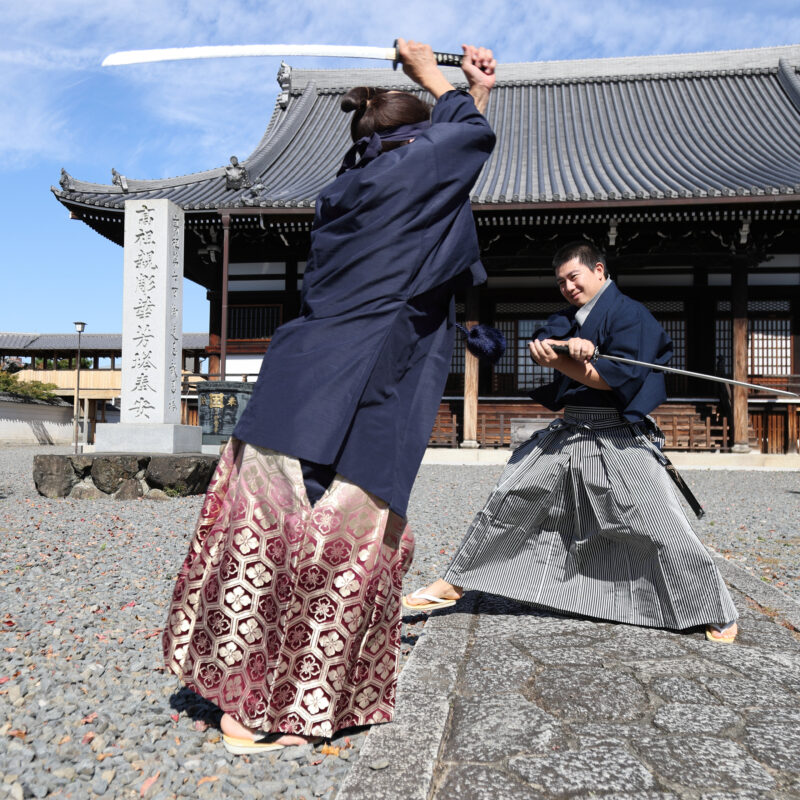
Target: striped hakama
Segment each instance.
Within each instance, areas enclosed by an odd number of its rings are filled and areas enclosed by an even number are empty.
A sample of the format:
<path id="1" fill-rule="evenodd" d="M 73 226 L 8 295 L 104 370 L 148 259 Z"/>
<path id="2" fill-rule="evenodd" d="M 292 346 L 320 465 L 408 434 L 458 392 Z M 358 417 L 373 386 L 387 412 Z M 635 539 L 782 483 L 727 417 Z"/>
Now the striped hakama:
<path id="1" fill-rule="evenodd" d="M 389 511 L 387 504 L 338 475 L 313 508 L 308 503 L 300 464 L 296 459 L 232 439 L 227 445 L 208 490 L 190 549 L 176 582 L 163 639 L 166 666 L 189 687 L 250 728 L 312 736 L 331 736 L 337 729 L 392 720 L 401 633 L 400 598 L 403 577 L 413 556 L 413 538 L 403 519 Z"/>
<path id="2" fill-rule="evenodd" d="M 734 621 L 738 615 L 728 591 L 711 557 L 691 528 L 655 445 L 613 409 L 566 406 L 564 416 L 514 451 L 493 493 L 473 521 L 443 579 L 467 590 L 478 590 L 566 612 L 637 625 L 677 629 Z"/>

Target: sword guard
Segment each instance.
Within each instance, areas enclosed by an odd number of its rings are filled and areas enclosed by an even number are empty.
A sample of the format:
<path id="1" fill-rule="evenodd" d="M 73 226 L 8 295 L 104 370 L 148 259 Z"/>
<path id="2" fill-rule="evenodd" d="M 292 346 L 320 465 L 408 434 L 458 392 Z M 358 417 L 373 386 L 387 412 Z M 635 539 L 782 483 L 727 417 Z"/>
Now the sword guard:
<path id="1" fill-rule="evenodd" d="M 600 351 L 599 346 L 596 346 L 593 355 L 590 362 L 594 363 L 599 359 L 600 355 Z"/>

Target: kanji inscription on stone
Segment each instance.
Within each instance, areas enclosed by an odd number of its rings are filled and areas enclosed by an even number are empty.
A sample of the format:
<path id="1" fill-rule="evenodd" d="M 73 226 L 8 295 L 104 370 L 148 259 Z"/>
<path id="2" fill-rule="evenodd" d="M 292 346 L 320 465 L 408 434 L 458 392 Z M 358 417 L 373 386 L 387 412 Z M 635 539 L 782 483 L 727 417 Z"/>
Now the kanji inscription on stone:
<path id="1" fill-rule="evenodd" d="M 180 424 L 182 348 L 182 307 L 184 212 L 169 200 L 128 200 L 125 204 L 125 251 L 121 422 Z"/>

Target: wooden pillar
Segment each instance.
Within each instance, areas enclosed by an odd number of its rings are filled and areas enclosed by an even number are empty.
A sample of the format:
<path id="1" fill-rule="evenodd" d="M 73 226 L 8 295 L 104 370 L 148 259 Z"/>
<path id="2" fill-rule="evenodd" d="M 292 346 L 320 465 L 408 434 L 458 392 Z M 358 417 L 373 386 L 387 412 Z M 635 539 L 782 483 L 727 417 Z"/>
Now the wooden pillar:
<path id="1" fill-rule="evenodd" d="M 87 432 L 86 439 L 87 443 L 93 443 L 97 419 L 97 400 L 91 398 L 88 402 L 87 423 Z"/>
<path id="2" fill-rule="evenodd" d="M 478 394 L 479 382 L 479 359 L 471 353 L 465 347 L 464 403 L 463 418 L 463 440 L 460 446 L 464 448 L 475 448 L 479 446 L 477 439 Z M 479 294 L 477 288 L 473 287 L 467 291 L 465 306 L 465 328 L 468 330 L 478 323 L 479 303 Z"/>
<path id="3" fill-rule="evenodd" d="M 696 265 L 693 269 L 693 288 L 685 303 L 686 337 L 686 368 L 690 370 L 715 375 L 715 341 L 716 295 L 709 290 L 707 269 Z M 714 386 L 707 382 L 690 378 L 686 389 L 689 396 L 701 396 L 717 393 Z"/>
<path id="4" fill-rule="evenodd" d="M 221 307 L 220 292 L 217 290 L 207 292 L 209 303 L 209 361 L 208 366 L 209 380 L 218 380 L 220 371 L 219 366 L 219 356 L 218 349 L 220 345 L 220 331 Z"/>
<path id="5" fill-rule="evenodd" d="M 83 421 L 82 430 L 82 443 L 86 444 L 90 442 L 89 433 L 89 408 L 90 402 L 89 398 L 81 398 L 82 414 Z"/>
<path id="6" fill-rule="evenodd" d="M 111 370 L 115 370 L 116 368 L 115 364 L 116 360 L 115 354 L 114 356 L 113 353 L 110 357 L 110 368 Z"/>
<path id="7" fill-rule="evenodd" d="M 734 264 L 732 271 L 732 288 L 733 380 L 748 381 L 747 360 L 748 351 L 747 336 L 747 264 L 742 261 Z M 745 387 L 733 386 L 733 452 L 746 453 L 750 451 L 748 431 L 748 391 Z"/>
<path id="8" fill-rule="evenodd" d="M 221 298 L 221 320 L 220 343 L 220 380 L 226 380 L 226 364 L 228 329 L 228 281 L 230 238 L 230 214 L 222 214 L 223 234 L 223 254 Z"/>
<path id="9" fill-rule="evenodd" d="M 795 291 L 790 305 L 792 318 L 791 329 L 792 346 L 791 365 L 791 375 L 797 375 L 800 371 L 800 318 L 800 292 Z M 787 452 L 793 454 L 798 453 L 798 445 L 800 437 L 800 405 L 789 403 L 787 407 Z M 785 388 L 791 391 L 798 391 L 798 385 L 789 385 Z"/>
<path id="10" fill-rule="evenodd" d="M 299 313 L 301 292 L 298 288 L 298 279 L 299 279 L 297 258 L 291 258 L 286 261 L 286 298 L 290 299 L 291 307 L 288 311 L 294 317 Z"/>

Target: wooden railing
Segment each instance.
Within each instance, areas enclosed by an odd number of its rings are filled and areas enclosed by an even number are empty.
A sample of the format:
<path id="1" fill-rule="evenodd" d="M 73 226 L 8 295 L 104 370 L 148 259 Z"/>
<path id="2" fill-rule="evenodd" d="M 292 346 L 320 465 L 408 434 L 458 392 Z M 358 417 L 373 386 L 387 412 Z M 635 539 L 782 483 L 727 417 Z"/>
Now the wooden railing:
<path id="1" fill-rule="evenodd" d="M 732 443 L 732 434 L 728 418 L 721 412 L 720 404 L 710 401 L 668 402 L 658 407 L 652 415 L 665 434 L 665 449 L 685 451 L 728 451 Z M 800 453 L 800 404 L 772 402 L 760 404 L 751 400 L 749 405 L 750 441 L 752 449 L 766 453 Z M 544 418 L 560 416 L 531 401 L 498 401 L 483 399 L 479 402 L 477 431 L 479 446 L 486 448 L 510 447 L 511 442 L 511 418 Z M 428 446 L 456 448 L 463 437 L 461 426 L 463 402 L 459 400 L 449 400 L 440 405 Z M 182 384 L 183 405 L 182 418 L 184 424 L 198 425 L 194 383 L 205 376 L 189 376 Z M 247 375 L 248 382 L 254 382 L 258 375 Z"/>
<path id="2" fill-rule="evenodd" d="M 121 370 L 81 368 L 80 385 L 81 390 L 109 390 L 109 396 L 120 393 L 121 387 Z M 20 382 L 38 381 L 55 384 L 59 390 L 75 391 L 77 370 L 63 369 L 50 370 L 32 369 L 24 369 L 14 374 Z"/>
<path id="3" fill-rule="evenodd" d="M 442 446 L 447 446 L 453 448 L 458 447 L 458 420 L 456 415 L 452 413 L 448 405 L 443 403 L 439 407 L 429 441 L 429 446 L 435 447 Z"/>
<path id="4" fill-rule="evenodd" d="M 757 404 L 750 402 L 748 410 L 751 429 L 751 446 L 763 453 L 779 454 L 800 452 L 800 405 L 795 403 L 769 403 Z"/>
<path id="5" fill-rule="evenodd" d="M 800 375 L 793 374 L 787 375 L 763 375 L 749 376 L 747 379 L 748 382 L 780 390 L 800 393 Z M 751 397 L 759 395 L 751 390 L 749 392 Z"/>
<path id="6" fill-rule="evenodd" d="M 714 450 L 721 451 L 729 449 L 731 445 L 728 418 L 720 413 L 716 404 L 696 403 L 665 403 L 653 411 L 651 415 L 665 435 L 665 449 L 693 451 L 700 450 Z"/>

